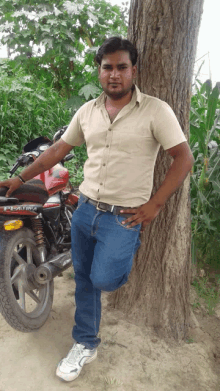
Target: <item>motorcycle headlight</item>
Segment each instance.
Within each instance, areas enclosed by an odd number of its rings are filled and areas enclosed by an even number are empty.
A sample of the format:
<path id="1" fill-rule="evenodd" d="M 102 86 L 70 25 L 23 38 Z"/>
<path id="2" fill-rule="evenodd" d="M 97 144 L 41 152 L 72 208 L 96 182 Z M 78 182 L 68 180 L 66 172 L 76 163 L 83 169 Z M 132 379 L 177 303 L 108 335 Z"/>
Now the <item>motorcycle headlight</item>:
<path id="1" fill-rule="evenodd" d="M 23 221 L 21 220 L 9 220 L 11 221 L 6 221 L 3 226 L 6 231 L 11 231 L 19 229 L 23 227 Z"/>

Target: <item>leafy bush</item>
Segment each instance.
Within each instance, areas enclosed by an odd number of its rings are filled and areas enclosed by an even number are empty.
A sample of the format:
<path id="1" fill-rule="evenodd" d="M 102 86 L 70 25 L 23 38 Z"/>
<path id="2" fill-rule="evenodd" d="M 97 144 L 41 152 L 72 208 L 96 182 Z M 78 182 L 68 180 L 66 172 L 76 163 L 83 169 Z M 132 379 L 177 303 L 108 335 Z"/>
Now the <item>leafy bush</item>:
<path id="1" fill-rule="evenodd" d="M 42 134 L 42 135 L 48 135 L 60 126 L 69 121 L 71 113 L 65 107 L 65 100 L 60 98 L 59 94 L 52 88 L 45 86 L 43 81 L 38 81 L 29 75 L 25 75 L 21 68 L 13 69 L 10 62 L 5 61 L 0 63 L 0 103 L 1 107 L 0 116 L 0 141 L 2 146 L 6 142 L 15 143 L 19 149 L 27 140 Z"/>
<path id="2" fill-rule="evenodd" d="M 60 0 L 56 2 L 37 0 L 33 1 L 13 0 L 1 0 L 0 9 L 0 30 L 1 34 L 0 41 L 3 45 L 7 43 L 11 55 L 25 67 L 27 74 L 36 75 L 37 79 L 43 79 L 48 85 L 52 85 L 64 96 L 70 97 L 78 94 L 79 89 L 85 85 L 84 74 L 92 73 L 95 69 L 94 56 L 96 50 L 107 36 L 116 35 L 127 36 L 126 17 L 128 10 L 125 5 L 122 9 L 116 5 L 112 5 L 104 0 L 78 0 L 72 1 Z"/>
<path id="3" fill-rule="evenodd" d="M 39 81 L 30 76 L 25 75 L 21 68 L 13 68 L 13 62 L 3 61 L 0 64 L 0 172 L 1 178 L 8 175 L 5 168 L 12 163 L 13 157 L 18 155 L 21 151 L 23 146 L 30 140 L 41 135 L 46 135 L 49 137 L 54 134 L 55 130 L 64 124 L 69 123 L 71 116 L 71 110 L 65 107 L 65 99 L 61 99 L 60 95 L 53 88 L 45 86 L 43 81 Z"/>

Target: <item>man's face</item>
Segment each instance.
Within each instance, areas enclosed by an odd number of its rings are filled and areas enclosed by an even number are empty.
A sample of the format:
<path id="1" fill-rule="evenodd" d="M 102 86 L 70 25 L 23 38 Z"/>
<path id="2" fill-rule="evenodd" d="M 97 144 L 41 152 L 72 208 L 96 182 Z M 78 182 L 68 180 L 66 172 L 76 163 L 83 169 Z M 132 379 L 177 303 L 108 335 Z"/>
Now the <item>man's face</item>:
<path id="1" fill-rule="evenodd" d="M 111 98 L 116 100 L 120 99 L 129 93 L 130 93 L 136 75 L 136 71 L 137 67 L 132 65 L 132 63 L 130 59 L 129 52 L 125 51 L 116 51 L 116 52 L 104 55 L 102 59 L 101 65 L 99 67 L 99 79 L 102 87 L 105 93 Z"/>

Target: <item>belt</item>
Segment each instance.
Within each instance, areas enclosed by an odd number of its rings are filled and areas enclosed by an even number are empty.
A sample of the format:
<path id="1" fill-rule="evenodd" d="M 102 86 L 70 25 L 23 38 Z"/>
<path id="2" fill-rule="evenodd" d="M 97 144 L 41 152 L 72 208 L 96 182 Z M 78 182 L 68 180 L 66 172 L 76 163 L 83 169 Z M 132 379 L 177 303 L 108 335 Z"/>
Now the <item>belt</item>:
<path id="1" fill-rule="evenodd" d="M 104 212 L 110 212 L 114 215 L 118 215 L 120 214 L 120 210 L 125 209 L 132 209 L 132 208 L 120 206 L 110 205 L 109 204 L 97 201 L 94 200 L 88 197 L 81 193 L 84 198 L 88 203 L 96 207 L 97 210 Z M 125 216 L 124 213 L 123 215 Z"/>

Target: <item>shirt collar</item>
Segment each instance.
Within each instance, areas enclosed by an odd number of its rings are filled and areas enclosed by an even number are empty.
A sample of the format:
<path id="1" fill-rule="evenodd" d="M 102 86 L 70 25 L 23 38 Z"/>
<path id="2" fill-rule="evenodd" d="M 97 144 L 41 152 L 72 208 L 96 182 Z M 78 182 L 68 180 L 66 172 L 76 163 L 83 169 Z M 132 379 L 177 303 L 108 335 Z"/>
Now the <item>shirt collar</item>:
<path id="1" fill-rule="evenodd" d="M 131 101 L 132 103 L 136 103 L 140 104 L 141 100 L 141 93 L 138 87 L 135 84 L 134 88 L 135 86 L 133 93 Z M 101 92 L 103 93 L 95 100 L 95 104 L 98 108 L 99 107 L 105 103 L 106 96 L 105 92 Z"/>

